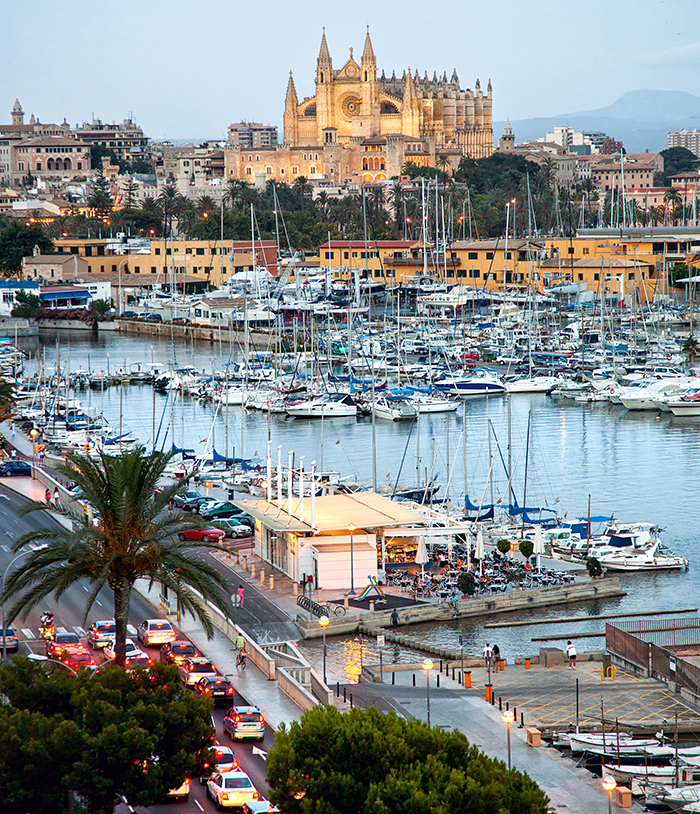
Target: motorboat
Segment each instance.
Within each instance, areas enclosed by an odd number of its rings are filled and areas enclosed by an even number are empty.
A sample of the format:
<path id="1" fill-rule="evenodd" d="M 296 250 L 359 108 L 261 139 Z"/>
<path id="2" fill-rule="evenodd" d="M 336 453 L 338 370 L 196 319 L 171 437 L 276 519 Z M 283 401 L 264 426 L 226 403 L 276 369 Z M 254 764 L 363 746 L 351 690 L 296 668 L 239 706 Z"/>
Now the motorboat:
<path id="1" fill-rule="evenodd" d="M 675 416 L 683 416 L 688 417 L 700 416 L 700 391 L 695 393 L 677 398 L 669 398 L 665 403 L 665 407 Z"/>
<path id="2" fill-rule="evenodd" d="M 506 386 L 508 394 L 521 393 L 546 393 L 561 384 L 562 380 L 558 377 L 543 375 L 539 375 L 506 382 Z"/>
<path id="3" fill-rule="evenodd" d="M 502 395 L 506 393 L 506 387 L 496 372 L 486 369 L 474 369 L 469 375 L 461 376 L 450 376 L 434 383 L 435 387 L 441 391 L 450 393 L 463 398 L 481 397 L 492 395 Z"/>
<path id="4" fill-rule="evenodd" d="M 602 555 L 597 558 L 603 567 L 611 570 L 630 571 L 681 570 L 688 567 L 688 560 L 675 555 L 657 541 L 652 542 L 641 548 L 625 548 L 616 553 Z"/>
<path id="5" fill-rule="evenodd" d="M 393 397 L 388 395 L 377 398 L 373 406 L 374 414 L 378 418 L 394 421 L 401 420 L 407 420 L 415 418 L 416 414 L 416 407 L 407 399 L 399 397 Z"/>
<path id="6" fill-rule="evenodd" d="M 452 412 L 457 410 L 457 403 L 446 398 L 439 397 L 416 392 L 412 396 L 408 397 L 408 401 L 413 404 L 417 412 L 423 414 Z"/>
<path id="7" fill-rule="evenodd" d="M 652 811 L 676 811 L 681 809 L 685 812 L 700 812 L 700 785 L 689 785 L 680 787 L 656 786 L 650 787 L 645 799 L 646 808 Z"/>
<path id="8" fill-rule="evenodd" d="M 628 735 L 620 736 L 609 733 L 577 733 L 571 735 L 569 745 L 572 752 L 589 752 L 599 754 L 605 754 L 614 750 L 642 753 L 651 748 L 659 746 L 659 740 L 655 738 L 635 738 Z"/>
<path id="9" fill-rule="evenodd" d="M 288 404 L 285 411 L 289 416 L 303 418 L 312 418 L 353 417 L 357 416 L 358 406 L 349 394 L 338 392 L 323 395 L 316 398 L 299 402 L 295 404 Z"/>

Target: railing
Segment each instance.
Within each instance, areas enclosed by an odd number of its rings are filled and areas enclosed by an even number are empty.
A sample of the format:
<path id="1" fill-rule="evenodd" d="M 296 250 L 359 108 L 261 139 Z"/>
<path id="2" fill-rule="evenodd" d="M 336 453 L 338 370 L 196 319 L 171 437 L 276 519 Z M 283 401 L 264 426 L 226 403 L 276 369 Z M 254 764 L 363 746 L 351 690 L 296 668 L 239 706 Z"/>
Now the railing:
<path id="1" fill-rule="evenodd" d="M 314 615 L 319 617 L 324 616 L 330 617 L 335 616 L 341 616 L 345 615 L 345 609 L 342 605 L 323 603 L 325 604 L 318 603 L 312 600 L 308 596 L 302 595 L 297 597 L 297 605 L 305 610 L 309 610 Z"/>
<path id="2" fill-rule="evenodd" d="M 644 669 L 648 669 L 648 658 L 649 646 L 645 641 L 613 624 L 606 623 L 606 648 L 623 659 L 632 663 Z"/>

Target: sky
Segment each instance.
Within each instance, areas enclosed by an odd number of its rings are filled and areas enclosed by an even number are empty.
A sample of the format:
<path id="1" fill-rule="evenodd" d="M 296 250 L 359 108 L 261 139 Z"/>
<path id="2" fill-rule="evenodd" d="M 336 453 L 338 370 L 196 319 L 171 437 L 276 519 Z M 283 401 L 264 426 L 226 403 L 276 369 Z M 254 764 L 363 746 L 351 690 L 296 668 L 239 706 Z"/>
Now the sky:
<path id="1" fill-rule="evenodd" d="M 292 69 L 299 98 L 314 95 L 314 69 L 324 25 L 335 69 L 342 67 L 352 47 L 359 62 L 368 24 L 379 69 L 399 74 L 405 69 L 451 74 L 455 67 L 463 88 L 492 81 L 494 121 L 556 115 L 605 107 L 627 92 L 644 88 L 698 93 L 700 86 L 700 8 L 697 0 L 590 0 L 580 3 L 545 0 L 493 0 L 434 6 L 413 0 L 338 4 L 318 0 L 249 2 L 213 0 L 200 4 L 175 0 L 115 0 L 105 3 L 83 0 L 36 0 L 30 5 L 2 0 L 4 34 L 0 51 L 0 121 L 9 122 L 11 106 L 18 97 L 28 118 L 32 113 L 42 122 L 82 123 L 97 118 L 110 123 L 130 117 L 153 139 L 224 139 L 230 122 L 259 121 L 281 127 L 287 79 Z"/>

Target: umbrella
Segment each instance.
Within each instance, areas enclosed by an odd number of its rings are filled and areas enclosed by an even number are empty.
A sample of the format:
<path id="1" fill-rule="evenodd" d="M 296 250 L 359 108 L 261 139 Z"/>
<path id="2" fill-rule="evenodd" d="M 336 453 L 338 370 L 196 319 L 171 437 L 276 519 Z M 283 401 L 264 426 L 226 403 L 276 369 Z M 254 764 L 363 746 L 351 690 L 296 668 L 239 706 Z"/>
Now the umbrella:
<path id="1" fill-rule="evenodd" d="M 480 525 L 477 531 L 475 557 L 479 560 L 480 576 L 483 572 L 484 543 L 483 538 L 483 531 Z"/>
<path id="2" fill-rule="evenodd" d="M 537 557 L 536 563 L 538 571 L 540 570 L 540 559 L 541 555 L 545 553 L 542 535 L 542 531 L 541 526 L 537 525 L 535 531 L 534 541 L 533 552 Z"/>
<path id="3" fill-rule="evenodd" d="M 415 557 L 415 562 L 421 566 L 421 571 L 425 570 L 423 566 L 429 562 L 429 558 L 425 542 L 424 536 L 420 536 L 418 546 Z"/>

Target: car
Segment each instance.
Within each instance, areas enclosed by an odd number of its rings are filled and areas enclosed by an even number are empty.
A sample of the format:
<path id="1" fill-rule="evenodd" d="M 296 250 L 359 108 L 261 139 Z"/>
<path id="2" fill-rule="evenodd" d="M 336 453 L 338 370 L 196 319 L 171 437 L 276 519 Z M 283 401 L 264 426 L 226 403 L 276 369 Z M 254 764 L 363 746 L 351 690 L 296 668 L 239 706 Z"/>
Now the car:
<path id="1" fill-rule="evenodd" d="M 234 692 L 234 688 L 230 681 L 225 677 L 218 675 L 206 675 L 193 684 L 193 688 L 195 695 L 202 697 L 211 697 L 214 701 L 215 705 L 221 703 L 230 704 L 233 699 Z"/>
<path id="2" fill-rule="evenodd" d="M 178 495 L 174 499 L 174 505 L 186 511 L 198 512 L 203 505 L 207 505 L 216 502 L 214 498 L 196 493 L 198 494 L 181 499 L 179 505 L 177 501 Z"/>
<path id="3" fill-rule="evenodd" d="M 235 517 L 229 518 L 216 519 L 216 527 L 220 529 L 225 533 L 226 537 L 236 538 L 241 537 L 247 537 L 252 535 L 252 527 Z"/>
<path id="4" fill-rule="evenodd" d="M 137 628 L 137 637 L 145 646 L 160 645 L 176 640 L 177 636 L 176 632 L 168 620 L 160 619 L 148 619 L 139 624 Z"/>
<path id="5" fill-rule="evenodd" d="M 185 801 L 189 800 L 190 788 L 190 782 L 189 778 L 185 778 L 184 782 L 178 787 L 169 791 L 166 796 L 166 800 L 174 800 Z"/>
<path id="6" fill-rule="evenodd" d="M 204 785 L 212 774 L 218 773 L 223 774 L 239 768 L 239 764 L 235 757 L 231 748 L 217 743 L 213 748 L 215 755 L 215 763 L 210 767 L 206 762 L 204 765 L 204 772 L 200 777 L 200 784 Z"/>
<path id="7" fill-rule="evenodd" d="M 254 706 L 233 706 L 228 712 L 223 720 L 223 728 L 233 740 L 249 737 L 255 738 L 259 740 L 263 740 L 265 735 L 265 721 L 260 709 Z"/>
<path id="8" fill-rule="evenodd" d="M 54 637 L 46 642 L 45 655 L 50 658 L 59 658 L 64 648 L 68 646 L 82 645 L 79 637 L 76 633 L 64 632 L 54 633 Z"/>
<path id="9" fill-rule="evenodd" d="M 204 657 L 193 657 L 185 660 L 183 664 L 179 666 L 179 673 L 183 683 L 187 686 L 192 686 L 199 680 L 204 677 L 210 675 L 214 675 L 217 673 L 216 668 L 208 658 Z"/>
<path id="10" fill-rule="evenodd" d="M 185 325 L 190 324 L 190 320 L 188 318 L 182 317 L 177 317 L 179 318 L 172 319 L 171 322 L 174 325 Z"/>
<path id="11" fill-rule="evenodd" d="M 267 800 L 260 799 L 256 801 L 251 801 L 245 804 L 244 805 L 241 810 L 243 814 L 278 814 L 279 809 Z"/>
<path id="12" fill-rule="evenodd" d="M 214 801 L 219 808 L 232 807 L 239 807 L 248 802 L 258 800 L 260 796 L 248 775 L 239 769 L 225 773 L 215 773 L 207 782 L 207 796 Z"/>
<path id="13" fill-rule="evenodd" d="M 199 656 L 194 646 L 190 641 L 178 640 L 166 644 L 161 647 L 160 654 L 160 661 L 169 664 L 174 664 L 180 666 L 187 658 Z"/>
<path id="14" fill-rule="evenodd" d="M 138 317 L 137 313 L 133 311 L 125 311 L 121 314 L 121 318 L 126 319 L 133 319 Z"/>
<path id="15" fill-rule="evenodd" d="M 131 655 L 142 652 L 138 646 L 134 642 L 131 638 L 125 638 L 125 654 L 127 658 Z M 104 647 L 103 652 L 106 660 L 111 660 L 116 658 L 116 643 L 114 639 Z"/>
<path id="16" fill-rule="evenodd" d="M 0 476 L 30 476 L 32 472 L 32 468 L 27 462 L 16 460 L 9 460 L 0 464 Z"/>
<path id="17" fill-rule="evenodd" d="M 143 317 L 144 321 L 149 321 L 162 323 L 162 318 L 160 314 L 152 313 L 146 313 Z"/>
<path id="18" fill-rule="evenodd" d="M 199 508 L 199 513 L 202 518 L 209 519 L 227 518 L 241 514 L 241 510 L 229 501 L 217 501 L 209 505 Z"/>
<path id="19" fill-rule="evenodd" d="M 174 495 L 173 500 L 174 506 L 178 508 L 184 508 L 187 501 L 191 500 L 195 501 L 203 497 L 199 492 L 190 489 Z"/>
<path id="20" fill-rule="evenodd" d="M 210 526 L 204 528 L 200 528 L 183 525 L 177 535 L 179 540 L 196 540 L 205 542 L 214 541 L 222 542 L 225 537 L 225 532 L 221 529 Z"/>
<path id="21" fill-rule="evenodd" d="M 70 668 L 76 671 L 87 667 L 91 667 L 95 665 L 95 659 L 84 644 L 79 646 L 66 646 L 60 656 L 60 661 Z"/>
<path id="22" fill-rule="evenodd" d="M 17 652 L 19 648 L 18 637 L 14 628 L 9 626 L 6 628 L 6 635 L 4 635 L 2 626 L 0 626 L 0 651 L 1 653 L 4 645 L 5 652 Z"/>
<path id="23" fill-rule="evenodd" d="M 114 640 L 116 633 L 116 624 L 114 620 L 101 620 L 93 623 L 88 630 L 87 635 L 87 643 L 94 649 L 99 649 L 104 647 Z"/>
<path id="24" fill-rule="evenodd" d="M 130 672 L 137 668 L 149 669 L 153 662 L 151 658 L 144 651 L 138 650 L 136 652 L 132 652 L 125 660 L 125 669 Z"/>

